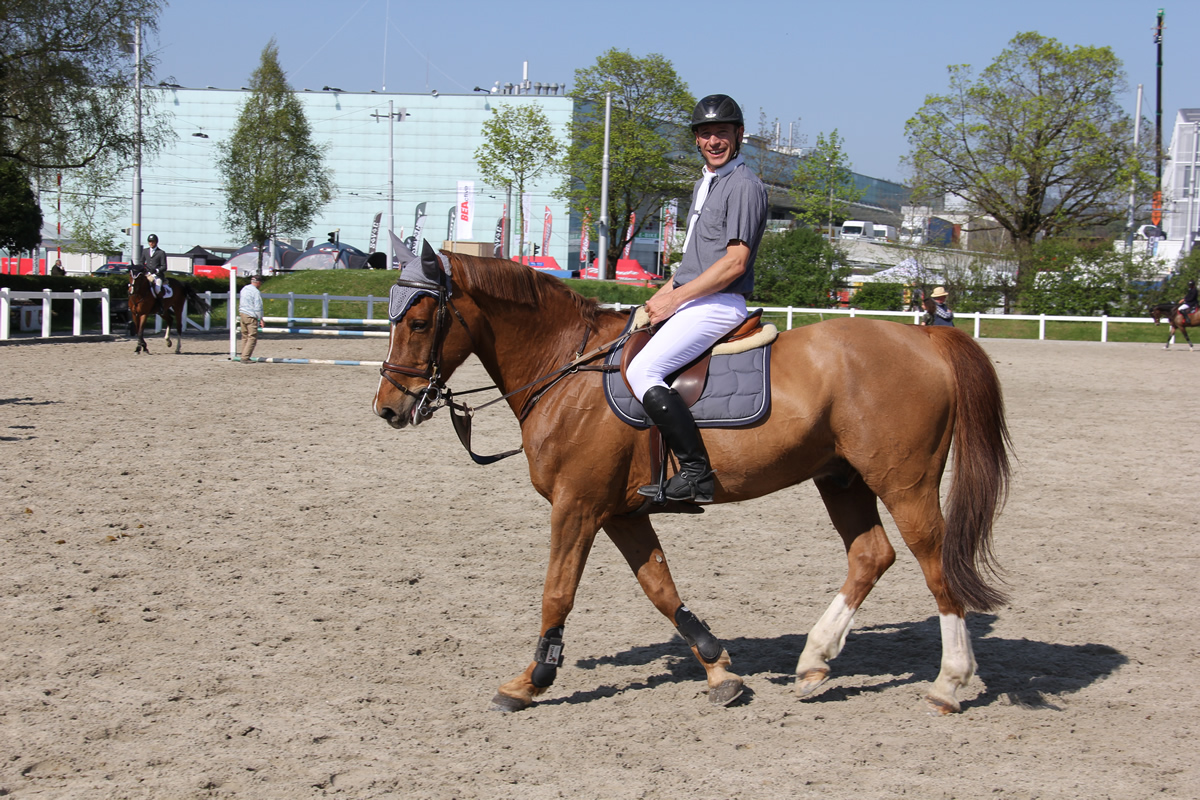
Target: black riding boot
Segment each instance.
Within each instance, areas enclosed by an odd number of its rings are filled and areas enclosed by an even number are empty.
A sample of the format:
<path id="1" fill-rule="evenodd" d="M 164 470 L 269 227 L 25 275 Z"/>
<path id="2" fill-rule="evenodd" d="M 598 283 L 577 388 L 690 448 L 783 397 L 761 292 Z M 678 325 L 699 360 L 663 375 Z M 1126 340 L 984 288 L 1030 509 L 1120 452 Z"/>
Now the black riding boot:
<path id="1" fill-rule="evenodd" d="M 712 503 L 715 484 L 707 453 L 690 409 L 676 391 L 655 385 L 647 391 L 642 401 L 644 409 L 661 433 L 666 444 L 679 461 L 679 472 L 667 482 L 665 493 L 666 499 L 699 503 Z M 659 486 L 643 486 L 639 493 L 657 496 Z"/>

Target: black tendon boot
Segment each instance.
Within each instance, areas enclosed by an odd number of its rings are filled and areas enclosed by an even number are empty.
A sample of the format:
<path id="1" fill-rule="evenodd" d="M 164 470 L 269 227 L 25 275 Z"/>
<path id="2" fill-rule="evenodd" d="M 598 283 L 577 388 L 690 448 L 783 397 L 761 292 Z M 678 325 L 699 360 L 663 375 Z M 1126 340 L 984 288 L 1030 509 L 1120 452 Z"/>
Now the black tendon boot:
<path id="1" fill-rule="evenodd" d="M 666 444 L 679 461 L 679 472 L 668 481 L 665 490 L 665 497 L 670 500 L 704 503 L 712 503 L 715 483 L 707 453 L 690 409 L 676 391 L 662 386 L 653 386 L 646 392 L 642 401 L 645 411 L 660 431 Z M 659 486 L 646 486 L 638 491 L 642 494 L 657 495 Z"/>

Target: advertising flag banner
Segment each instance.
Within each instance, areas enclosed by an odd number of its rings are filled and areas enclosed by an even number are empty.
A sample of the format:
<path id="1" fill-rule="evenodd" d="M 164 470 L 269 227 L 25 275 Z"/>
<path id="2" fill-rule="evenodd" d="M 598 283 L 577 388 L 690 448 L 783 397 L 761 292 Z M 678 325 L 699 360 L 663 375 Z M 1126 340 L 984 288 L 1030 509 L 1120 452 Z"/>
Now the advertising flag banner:
<path id="1" fill-rule="evenodd" d="M 663 236 L 663 259 L 664 263 L 668 263 L 672 254 L 672 249 L 675 235 L 678 213 L 678 199 L 673 199 L 666 204 L 664 215 Z"/>
<path id="2" fill-rule="evenodd" d="M 586 264 L 588 260 L 588 255 L 590 247 L 590 229 L 591 221 L 590 208 L 586 208 L 583 220 L 580 241 L 580 254 L 579 258 L 580 262 Z"/>
<path id="3" fill-rule="evenodd" d="M 629 258 L 634 232 L 636 217 L 635 212 L 631 212 L 629 225 L 626 234 L 627 242 L 623 251 L 622 258 L 627 259 Z"/>
<path id="4" fill-rule="evenodd" d="M 457 227 L 456 225 L 458 213 L 458 208 L 456 204 L 448 210 L 447 225 L 447 233 L 445 238 L 448 240 L 456 240 L 456 235 L 455 234 Z"/>
<path id="5" fill-rule="evenodd" d="M 426 216 L 424 212 L 424 202 L 417 207 L 421 212 L 417 217 L 414 226 L 412 238 L 414 242 L 414 252 L 419 252 L 421 243 L 423 230 L 426 220 Z"/>
<path id="6" fill-rule="evenodd" d="M 494 233 L 494 250 L 493 255 L 497 258 L 503 258 L 503 248 L 506 211 L 506 206 L 505 211 L 501 216 L 497 222 Z"/>
<path id="7" fill-rule="evenodd" d="M 426 203 L 422 202 L 417 205 L 415 209 L 414 222 L 414 228 L 418 220 L 423 219 L 426 215 Z"/>
<path id="8" fill-rule="evenodd" d="M 382 217 L 382 212 L 379 212 L 374 215 L 369 241 L 368 253 L 372 253 L 376 251 L 376 246 L 378 237 L 378 233 Z"/>
<path id="9" fill-rule="evenodd" d="M 474 181 L 467 181 L 461 180 L 457 182 L 458 188 L 458 203 L 457 232 L 453 238 L 460 241 L 469 241 L 473 239 L 473 222 L 475 201 L 474 196 Z"/>
<path id="10" fill-rule="evenodd" d="M 544 224 L 542 244 L 542 254 L 546 255 L 548 250 L 550 241 L 553 221 L 553 216 L 550 208 L 547 204 L 544 209 Z"/>

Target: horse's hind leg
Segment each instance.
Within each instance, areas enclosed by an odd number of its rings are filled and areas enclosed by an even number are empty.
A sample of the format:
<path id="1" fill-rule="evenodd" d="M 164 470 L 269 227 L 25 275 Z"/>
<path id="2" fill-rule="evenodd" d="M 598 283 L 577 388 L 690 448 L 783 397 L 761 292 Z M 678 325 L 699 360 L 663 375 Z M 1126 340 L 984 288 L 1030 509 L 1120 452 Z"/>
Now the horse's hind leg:
<path id="1" fill-rule="evenodd" d="M 728 705 L 743 693 L 743 680 L 727 670 L 732 661 L 719 641 L 709 630 L 706 624 L 697 618 L 683 603 L 676 588 L 659 541 L 650 521 L 645 517 L 615 519 L 605 524 L 604 530 L 620 551 L 635 574 L 644 592 L 655 606 L 676 628 L 706 672 L 710 703 L 717 705 Z"/>
<path id="2" fill-rule="evenodd" d="M 885 498 L 890 513 L 907 545 L 919 562 L 928 588 L 934 596 L 938 606 L 942 647 L 940 670 L 925 699 L 936 713 L 945 714 L 961 711 L 956 692 L 967 685 L 975 673 L 976 663 L 965 619 L 965 608 L 951 596 L 944 576 L 942 559 L 945 524 L 936 486 L 911 488 L 898 497 Z"/>
<path id="3" fill-rule="evenodd" d="M 161 318 L 164 326 L 164 337 L 167 348 L 172 347 L 171 329 L 173 322 L 173 316 L 170 311 L 166 311 L 164 316 Z"/>
<path id="4" fill-rule="evenodd" d="M 814 480 L 833 523 L 845 543 L 849 565 L 847 577 L 837 596 L 807 636 L 806 643 L 796 667 L 796 683 L 794 692 L 802 697 L 810 695 L 828 679 L 830 670 L 828 662 L 840 653 L 856 612 L 877 581 L 895 560 L 895 552 L 885 534 L 878 510 L 876 497 L 856 472 L 848 478 L 821 477 Z"/>

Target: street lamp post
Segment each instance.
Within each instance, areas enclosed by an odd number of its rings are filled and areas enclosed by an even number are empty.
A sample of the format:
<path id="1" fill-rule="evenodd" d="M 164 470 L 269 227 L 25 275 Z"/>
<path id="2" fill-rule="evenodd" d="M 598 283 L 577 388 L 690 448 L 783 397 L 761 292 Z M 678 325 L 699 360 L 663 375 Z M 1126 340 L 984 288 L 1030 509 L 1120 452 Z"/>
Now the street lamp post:
<path id="1" fill-rule="evenodd" d="M 394 109 L 394 101 L 389 98 L 389 110 L 386 116 L 389 120 L 389 179 L 388 202 L 389 233 L 387 246 L 388 256 L 387 268 L 391 269 L 396 258 L 393 242 L 392 233 L 395 229 L 394 212 L 394 123 L 397 118 L 402 122 L 407 118 L 406 108 Z M 377 120 L 381 119 L 385 116 L 375 112 L 371 116 Z"/>

